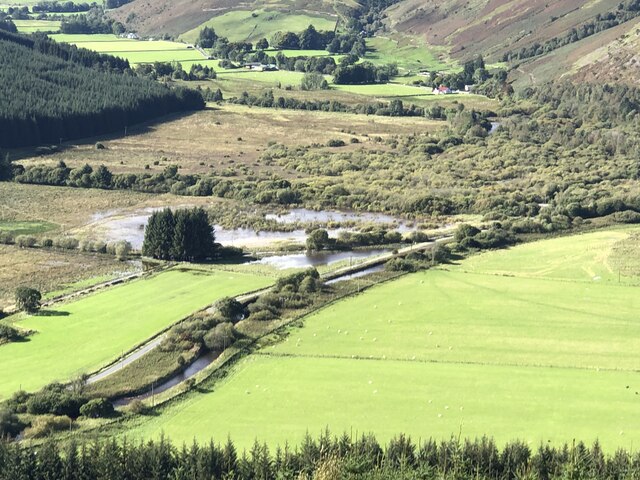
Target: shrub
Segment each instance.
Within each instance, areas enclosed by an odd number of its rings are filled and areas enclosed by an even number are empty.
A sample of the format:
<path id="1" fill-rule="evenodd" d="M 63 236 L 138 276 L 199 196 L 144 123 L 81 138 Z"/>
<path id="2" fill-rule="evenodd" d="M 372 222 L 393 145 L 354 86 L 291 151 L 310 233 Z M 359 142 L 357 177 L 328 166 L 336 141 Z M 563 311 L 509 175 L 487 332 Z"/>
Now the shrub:
<path id="1" fill-rule="evenodd" d="M 222 351 L 233 343 L 235 339 L 235 334 L 232 323 L 228 322 L 218 324 L 218 325 L 204 336 L 204 342 L 208 349 L 215 351 Z"/>
<path id="2" fill-rule="evenodd" d="M 32 424 L 25 432 L 25 438 L 43 438 L 48 436 L 55 432 L 63 431 L 72 428 L 72 419 L 67 416 L 45 415 L 36 417 L 33 421 Z"/>
<path id="3" fill-rule="evenodd" d="M 0 231 L 0 244 L 12 245 L 14 243 L 14 239 L 10 232 L 4 232 Z"/>
<path id="4" fill-rule="evenodd" d="M 99 399 L 94 399 L 81 406 L 79 412 L 81 415 L 90 418 L 105 418 L 111 416 L 114 412 L 114 408 L 111 402 L 106 399 L 102 398 L 97 398 Z"/>
<path id="5" fill-rule="evenodd" d="M 77 249 L 79 245 L 79 241 L 73 237 L 59 237 L 54 240 L 54 246 L 57 248 L 72 250 Z"/>
<path id="6" fill-rule="evenodd" d="M 16 414 L 6 409 L 0 409 L 0 439 L 7 437 L 14 437 L 20 433 L 25 426 L 19 419 Z"/>
<path id="7" fill-rule="evenodd" d="M 148 413 L 150 409 L 149 408 L 145 403 L 140 400 L 133 400 L 129 405 L 127 410 L 131 413 L 135 414 L 144 415 Z"/>
<path id="8" fill-rule="evenodd" d="M 127 259 L 128 256 L 132 249 L 131 243 L 123 240 L 116 243 L 114 252 L 116 257 L 119 261 L 123 261 Z"/>
<path id="9" fill-rule="evenodd" d="M 37 241 L 35 237 L 28 235 L 20 235 L 16 237 L 15 241 L 16 245 L 20 247 L 21 248 L 31 248 L 35 246 Z"/>
<path id="10" fill-rule="evenodd" d="M 31 288 L 25 287 L 18 287 L 15 293 L 15 297 L 16 305 L 19 310 L 23 310 L 30 313 L 36 312 L 40 307 L 41 293 L 37 290 Z"/>
<path id="11" fill-rule="evenodd" d="M 23 336 L 20 331 L 6 324 L 0 323 L 0 345 L 7 342 L 17 341 L 23 338 Z"/>
<path id="12" fill-rule="evenodd" d="M 239 302 L 235 299 L 230 297 L 226 297 L 216 302 L 215 307 L 222 317 L 228 321 L 235 322 L 241 319 L 244 313 L 244 306 Z"/>
<path id="13" fill-rule="evenodd" d="M 102 150 L 106 149 L 105 145 L 103 143 L 99 142 L 98 141 L 95 145 L 95 149 L 98 150 Z"/>
<path id="14" fill-rule="evenodd" d="M 42 241 L 42 246 L 46 248 L 50 248 L 53 247 L 54 244 L 53 239 L 47 238 Z"/>
<path id="15" fill-rule="evenodd" d="M 343 140 L 339 139 L 332 139 L 328 141 L 327 146 L 330 147 L 342 147 L 346 145 L 346 144 Z"/>

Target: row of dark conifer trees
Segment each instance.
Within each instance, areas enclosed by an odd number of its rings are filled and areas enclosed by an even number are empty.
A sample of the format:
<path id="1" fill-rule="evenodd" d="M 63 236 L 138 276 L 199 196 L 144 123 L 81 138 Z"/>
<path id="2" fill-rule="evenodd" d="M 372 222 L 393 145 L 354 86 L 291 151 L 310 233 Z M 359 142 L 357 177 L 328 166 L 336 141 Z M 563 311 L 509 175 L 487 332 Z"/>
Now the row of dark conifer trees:
<path id="1" fill-rule="evenodd" d="M 174 112 L 200 109 L 204 108 L 204 101 L 200 92 L 190 89 L 173 89 L 152 80 L 131 75 L 126 61 L 67 46 L 62 46 L 48 40 L 37 40 L 1 31 L 0 39 L 0 147 L 16 147 L 47 144 L 122 130 L 126 127 Z"/>
<path id="2" fill-rule="evenodd" d="M 62 447 L 50 442 L 35 448 L 0 442 L 0 480 L 128 480 L 297 479 L 301 478 L 336 479 L 457 479 L 513 480 L 518 479 L 593 479 L 604 480 L 640 478 L 640 454 L 621 450 L 612 455 L 605 455 L 597 443 L 589 448 L 581 443 L 556 447 L 545 445 L 532 449 L 523 442 L 509 442 L 500 450 L 493 440 L 485 438 L 462 441 L 456 439 L 440 442 L 429 440 L 417 444 L 403 435 L 397 436 L 384 447 L 372 435 L 333 437 L 326 431 L 316 440 L 307 435 L 298 447 L 286 447 L 270 451 L 266 446 L 257 442 L 247 451 L 240 453 L 230 439 L 222 445 L 213 442 L 177 447 L 164 438 L 144 443 L 112 440 L 80 444 L 70 443 Z"/>
<path id="3" fill-rule="evenodd" d="M 201 208 L 172 210 L 168 208 L 152 214 L 145 229 L 144 241 L 142 251 L 144 256 L 165 260 L 188 261 L 200 261 L 212 258 L 215 252 L 216 246 L 214 242 L 214 230 L 205 211 Z"/>

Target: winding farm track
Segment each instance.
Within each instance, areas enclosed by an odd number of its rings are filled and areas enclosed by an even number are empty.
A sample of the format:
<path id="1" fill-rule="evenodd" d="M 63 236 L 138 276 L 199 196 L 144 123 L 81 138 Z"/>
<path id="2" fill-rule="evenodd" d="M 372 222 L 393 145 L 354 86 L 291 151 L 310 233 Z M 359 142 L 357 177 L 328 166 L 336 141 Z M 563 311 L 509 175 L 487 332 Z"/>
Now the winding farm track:
<path id="1" fill-rule="evenodd" d="M 326 281 L 339 279 L 385 263 L 395 257 L 402 257 L 411 253 L 429 249 L 435 246 L 444 245 L 452 241 L 452 235 L 431 241 L 415 244 L 398 250 L 397 253 L 387 253 L 352 266 L 348 266 L 323 275 L 322 280 Z M 158 334 L 139 345 L 124 355 L 117 361 L 90 375 L 87 380 L 88 385 L 104 379 L 128 365 L 158 347 L 164 339 L 167 330 L 186 319 L 183 318 Z M 246 293 L 236 297 L 237 301 L 243 304 L 251 303 L 272 289 L 272 286 L 257 291 Z M 214 305 L 212 304 L 202 309 L 211 313 Z M 101 288 L 107 285 L 101 284 Z"/>

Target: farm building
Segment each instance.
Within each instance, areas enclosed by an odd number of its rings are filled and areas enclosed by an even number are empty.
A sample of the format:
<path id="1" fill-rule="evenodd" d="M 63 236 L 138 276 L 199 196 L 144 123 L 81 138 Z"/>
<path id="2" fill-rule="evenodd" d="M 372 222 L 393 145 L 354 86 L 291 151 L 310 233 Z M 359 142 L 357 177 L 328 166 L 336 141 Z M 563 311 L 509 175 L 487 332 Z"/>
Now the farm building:
<path id="1" fill-rule="evenodd" d="M 452 94 L 453 92 L 449 87 L 442 85 L 441 86 L 433 89 L 433 93 L 437 95 L 441 95 Z"/>

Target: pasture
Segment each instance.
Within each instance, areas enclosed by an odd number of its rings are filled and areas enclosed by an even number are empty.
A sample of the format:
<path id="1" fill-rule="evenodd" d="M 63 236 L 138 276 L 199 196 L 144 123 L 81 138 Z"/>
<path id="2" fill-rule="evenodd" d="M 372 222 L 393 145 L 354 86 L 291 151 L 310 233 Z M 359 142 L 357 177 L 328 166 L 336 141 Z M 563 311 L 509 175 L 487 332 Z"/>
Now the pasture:
<path id="1" fill-rule="evenodd" d="M 254 42 L 265 37 L 269 40 L 277 31 L 287 31 L 300 32 L 312 24 L 318 30 L 334 30 L 337 19 L 329 15 L 304 13 L 297 14 L 290 11 L 246 10 L 231 11 L 215 17 L 194 29 L 182 34 L 180 39 L 194 43 L 203 27 L 213 28 L 219 36 L 227 37 L 231 41 L 237 41 Z"/>
<path id="2" fill-rule="evenodd" d="M 103 34 L 99 35 L 77 34 L 56 34 L 49 36 L 54 40 L 68 43 L 92 50 L 126 59 L 133 65 L 141 63 L 164 62 L 197 62 L 206 60 L 200 52 L 184 43 L 161 40 L 147 41 L 122 38 L 115 35 Z"/>
<path id="3" fill-rule="evenodd" d="M 473 257 L 457 266 L 409 275 L 323 309 L 306 318 L 302 328 L 291 328 L 285 340 L 250 355 L 233 367 L 225 379 L 209 385 L 205 393 L 193 393 L 185 399 L 168 404 L 158 417 L 141 422 L 132 433 L 153 438 L 162 432 L 179 441 L 234 438 L 240 446 L 249 447 L 256 437 L 271 444 L 300 441 L 307 430 L 314 436 L 328 426 L 335 434 L 373 432 L 383 441 L 402 431 L 415 439 L 493 435 L 500 444 L 518 437 L 535 448 L 543 442 L 600 441 L 606 450 L 635 445 L 640 439 L 640 430 L 635 421 L 640 391 L 640 328 L 636 313 L 640 305 L 637 287 L 588 280 L 582 271 L 606 269 L 606 251 L 612 256 L 619 241 L 630 240 L 633 230 L 615 230 L 533 243 Z M 537 268 L 547 272 L 530 276 L 527 253 L 534 252 Z M 500 255 L 499 263 L 510 275 L 491 271 L 493 255 Z M 572 238 L 576 255 L 566 259 Z"/>
<path id="4" fill-rule="evenodd" d="M 107 289 L 103 291 L 72 302 L 56 305 L 35 316 L 20 315 L 9 318 L 17 327 L 37 331 L 27 341 L 3 345 L 0 349 L 0 359 L 4 372 L 0 380 L 0 399 L 5 398 L 20 388 L 33 391 L 55 380 L 67 381 L 83 373 L 94 371 L 117 358 L 126 351 L 192 312 L 226 296 L 232 296 L 266 286 L 272 281 L 266 277 L 212 270 L 208 271 L 183 268 L 175 268 L 166 272 Z"/>
<path id="5" fill-rule="evenodd" d="M 31 19 L 27 20 L 14 20 L 14 24 L 15 24 L 17 28 L 19 33 L 28 34 L 38 32 L 55 32 L 59 31 L 60 27 L 60 21 L 47 20 L 36 20 Z"/>

